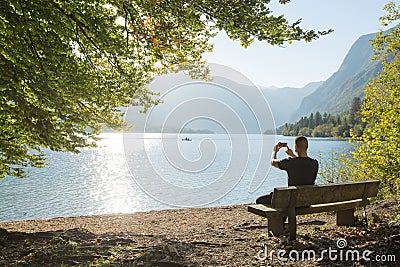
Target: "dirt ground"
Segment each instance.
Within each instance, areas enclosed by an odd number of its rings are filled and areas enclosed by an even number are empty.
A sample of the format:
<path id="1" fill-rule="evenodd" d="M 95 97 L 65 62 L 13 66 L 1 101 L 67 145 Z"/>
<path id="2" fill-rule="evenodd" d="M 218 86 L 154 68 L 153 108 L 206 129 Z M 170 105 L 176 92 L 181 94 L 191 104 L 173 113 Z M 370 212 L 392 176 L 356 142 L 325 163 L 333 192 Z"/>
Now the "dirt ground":
<path id="1" fill-rule="evenodd" d="M 156 211 L 126 214 L 57 218 L 46 220 L 32 220 L 0 223 L 0 266 L 181 266 L 400 266 L 400 200 L 389 200 L 374 203 L 367 207 L 365 218 L 362 210 L 357 211 L 357 222 L 355 227 L 339 227 L 335 225 L 336 219 L 333 213 L 298 216 L 298 233 L 296 241 L 289 241 L 286 236 L 275 237 L 268 233 L 266 219 L 247 212 L 247 205 L 241 205 L 222 207 Z"/>

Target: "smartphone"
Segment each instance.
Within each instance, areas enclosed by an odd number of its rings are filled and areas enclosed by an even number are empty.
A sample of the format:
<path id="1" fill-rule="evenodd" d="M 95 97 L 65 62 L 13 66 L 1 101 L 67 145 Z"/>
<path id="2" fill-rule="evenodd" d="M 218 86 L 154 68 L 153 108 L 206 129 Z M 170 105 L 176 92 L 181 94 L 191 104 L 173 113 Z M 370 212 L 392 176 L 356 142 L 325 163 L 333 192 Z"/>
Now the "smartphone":
<path id="1" fill-rule="evenodd" d="M 287 147 L 288 144 L 285 142 L 280 142 L 280 146 L 283 147 Z"/>

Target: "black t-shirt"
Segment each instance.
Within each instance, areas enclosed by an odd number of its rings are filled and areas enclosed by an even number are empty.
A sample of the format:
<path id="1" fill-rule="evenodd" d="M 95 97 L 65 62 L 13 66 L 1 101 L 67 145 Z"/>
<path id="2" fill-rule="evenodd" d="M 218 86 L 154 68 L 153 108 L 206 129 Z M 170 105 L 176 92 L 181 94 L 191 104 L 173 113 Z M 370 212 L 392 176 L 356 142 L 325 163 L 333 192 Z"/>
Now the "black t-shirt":
<path id="1" fill-rule="evenodd" d="M 313 185 L 315 182 L 318 170 L 318 161 L 309 157 L 297 157 L 295 158 L 288 158 L 278 161 L 278 165 L 281 170 L 285 170 L 288 174 L 288 186 L 307 185 Z"/>

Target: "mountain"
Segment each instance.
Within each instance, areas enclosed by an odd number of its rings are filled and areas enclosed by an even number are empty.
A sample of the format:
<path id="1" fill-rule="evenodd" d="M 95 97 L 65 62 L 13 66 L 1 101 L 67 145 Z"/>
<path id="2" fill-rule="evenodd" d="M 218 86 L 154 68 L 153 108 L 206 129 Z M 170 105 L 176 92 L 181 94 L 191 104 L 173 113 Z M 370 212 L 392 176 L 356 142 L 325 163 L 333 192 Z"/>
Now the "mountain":
<path id="1" fill-rule="evenodd" d="M 128 123 L 133 123 L 132 132 L 198 133 L 214 133 L 221 134 L 225 133 L 236 134 L 248 133 L 257 134 L 275 129 L 274 120 L 262 93 L 257 87 L 248 82 L 242 81 L 236 73 L 229 74 L 227 70 L 222 70 L 228 73 L 222 73 L 229 77 L 213 75 L 211 82 L 191 80 L 185 73 L 171 74 L 156 77 L 149 86 L 150 91 L 159 93 L 162 101 L 159 105 L 153 107 L 145 114 L 138 112 L 143 108 L 133 106 L 128 109 L 125 119 Z"/>
<path id="2" fill-rule="evenodd" d="M 304 98 L 314 92 L 317 88 L 323 84 L 322 80 L 321 82 L 313 82 L 308 84 L 302 88 L 296 88 L 286 87 L 282 88 L 270 87 L 259 87 L 267 100 L 269 104 L 275 120 L 275 123 L 277 127 L 287 122 L 294 122 L 291 119 L 291 114 L 299 108 L 301 103 Z"/>
<path id="3" fill-rule="evenodd" d="M 269 131 L 287 122 L 290 116 L 300 105 L 302 99 L 317 89 L 323 82 L 313 82 L 302 88 L 261 88 L 243 80 L 239 79 L 237 75 L 228 75 L 230 79 L 215 75 L 211 83 L 200 81 L 193 81 L 183 73 L 158 76 L 149 86 L 150 90 L 161 94 L 162 103 L 149 110 L 147 114 L 140 113 L 141 107 L 130 107 L 125 119 L 129 123 L 134 123 L 133 132 L 167 132 L 172 133 L 181 132 L 197 132 L 210 131 L 216 133 L 244 133 L 257 133 Z"/>
<path id="4" fill-rule="evenodd" d="M 346 56 L 339 69 L 315 91 L 303 99 L 301 106 L 290 116 L 290 121 L 298 120 L 301 117 L 318 111 L 322 113 L 325 111 L 332 114 L 336 114 L 342 111 L 349 109 L 352 101 L 354 97 L 363 97 L 363 91 L 366 85 L 382 68 L 381 63 L 374 61 L 370 61 L 374 53 L 370 40 L 375 38 L 376 33 L 362 36 L 353 44 Z"/>

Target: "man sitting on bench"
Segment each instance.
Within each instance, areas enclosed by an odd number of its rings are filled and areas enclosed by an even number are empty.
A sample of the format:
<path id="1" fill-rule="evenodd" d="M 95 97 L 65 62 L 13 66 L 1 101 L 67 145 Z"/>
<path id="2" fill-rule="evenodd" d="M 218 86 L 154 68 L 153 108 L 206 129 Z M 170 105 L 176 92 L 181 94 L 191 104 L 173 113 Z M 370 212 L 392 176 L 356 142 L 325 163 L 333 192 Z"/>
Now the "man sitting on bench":
<path id="1" fill-rule="evenodd" d="M 274 146 L 273 152 L 271 160 L 271 165 L 282 170 L 286 171 L 288 175 L 288 186 L 314 185 L 318 171 L 318 161 L 307 156 L 308 143 L 307 138 L 303 136 L 295 138 L 295 152 L 297 153 L 297 157 L 287 145 L 287 143 L 283 143 L 279 142 L 278 144 Z M 256 201 L 257 204 L 264 204 L 271 205 L 272 193 L 266 195 L 260 196 Z M 284 159 L 278 160 L 277 155 L 278 151 L 283 147 L 287 147 L 286 153 L 290 157 Z"/>

